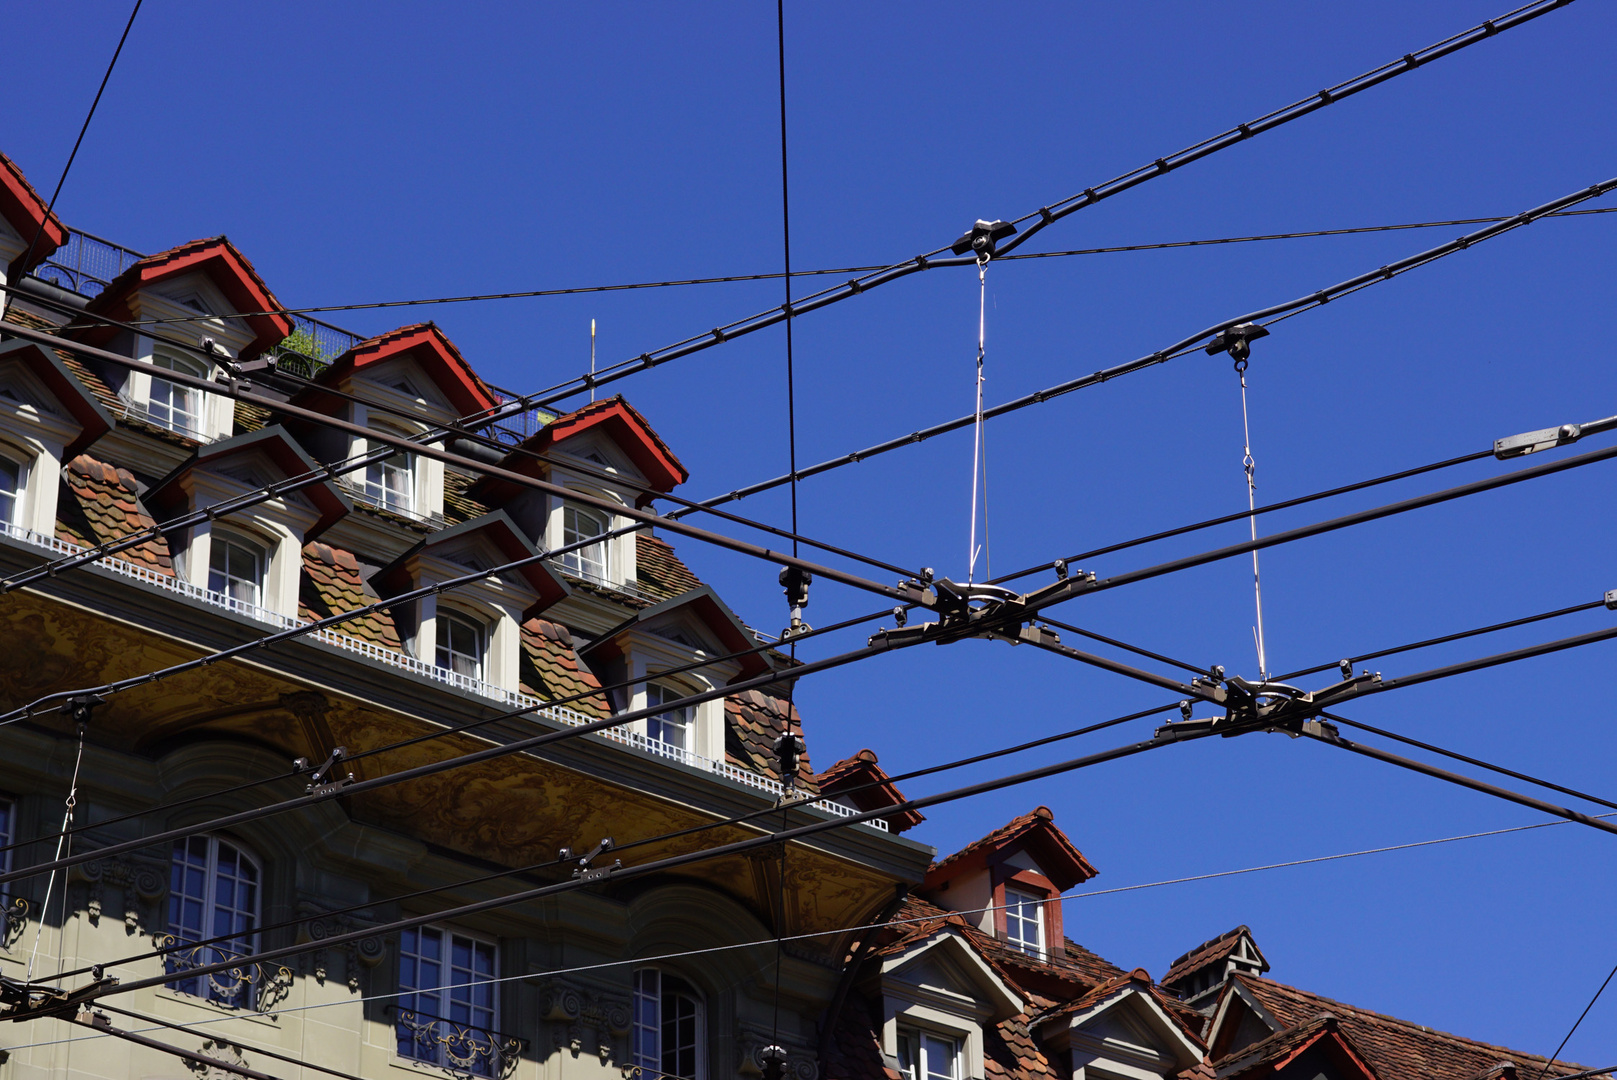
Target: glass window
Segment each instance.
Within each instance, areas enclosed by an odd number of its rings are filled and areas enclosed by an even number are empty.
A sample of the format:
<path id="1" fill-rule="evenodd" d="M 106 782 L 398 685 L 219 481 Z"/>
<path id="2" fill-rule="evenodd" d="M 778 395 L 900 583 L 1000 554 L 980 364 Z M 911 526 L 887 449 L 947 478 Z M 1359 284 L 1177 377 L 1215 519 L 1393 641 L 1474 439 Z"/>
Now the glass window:
<path id="1" fill-rule="evenodd" d="M 26 479 L 25 467 L 19 463 L 0 456 L 0 524 L 15 526 L 20 524 L 19 520 Z"/>
<path id="2" fill-rule="evenodd" d="M 1046 899 L 1043 895 L 1007 888 L 1005 892 L 1005 912 L 1008 942 L 1030 955 L 1042 956 L 1044 943 L 1042 905 Z"/>
<path id="3" fill-rule="evenodd" d="M 898 1036 L 898 1053 L 901 1071 L 908 1080 L 960 1080 L 959 1056 L 959 1043 L 956 1039 L 911 1029 L 900 1029 Z"/>
<path id="4" fill-rule="evenodd" d="M 692 704 L 674 707 L 646 719 L 647 738 L 677 751 L 690 752 L 693 748 L 696 709 Z M 653 683 L 647 685 L 647 708 L 678 700 L 684 696 L 681 692 L 674 688 Z"/>
<path id="5" fill-rule="evenodd" d="M 12 801 L 0 799 L 0 873 L 9 873 L 12 868 L 12 863 L 10 846 L 13 842 L 15 810 Z M 0 885 L 0 942 L 9 939 L 10 919 L 13 913 L 9 909 L 9 885 Z"/>
<path id="6" fill-rule="evenodd" d="M 398 1013 L 396 1026 L 397 1050 L 400 1057 L 463 1070 L 479 1076 L 496 1076 L 503 1072 L 498 1041 L 494 1034 L 496 1019 L 494 980 L 498 978 L 498 957 L 496 945 L 441 928 L 427 927 L 402 931 L 400 940 Z"/>
<path id="7" fill-rule="evenodd" d="M 682 979 L 654 968 L 635 971 L 632 1041 L 633 1063 L 643 1071 L 640 1080 L 654 1080 L 655 1074 L 692 1080 L 700 1080 L 705 1064 L 704 1039 L 704 1022 L 701 999 L 692 986 Z"/>
<path id="8" fill-rule="evenodd" d="M 435 664 L 439 668 L 465 678 L 479 681 L 483 680 L 484 628 L 466 617 L 440 609 L 437 615 Z"/>
<path id="9" fill-rule="evenodd" d="M 165 962 L 167 972 L 182 974 L 188 969 L 247 955 L 255 951 L 259 904 L 260 869 L 256 859 L 231 842 L 212 836 L 192 836 L 175 841 L 172 852 L 168 931 L 179 948 L 167 954 Z M 253 1006 L 252 968 L 247 968 L 241 977 L 230 971 L 173 980 L 167 985 L 180 992 L 237 1007 Z M 218 937 L 227 939 L 214 944 L 187 949 L 187 945 Z"/>
<path id="10" fill-rule="evenodd" d="M 150 391 L 147 406 L 148 418 L 155 424 L 183 434 L 198 436 L 201 431 L 200 413 L 203 395 L 196 389 L 175 384 L 154 375 L 150 377 Z M 180 359 L 159 353 L 154 355 L 152 363 L 155 368 L 196 376 L 203 374 L 199 368 Z"/>
<path id="11" fill-rule="evenodd" d="M 210 543 L 209 590 L 224 595 L 233 609 L 247 608 L 249 614 L 261 606 L 263 574 L 265 561 L 263 550 L 235 536 L 215 533 Z"/>
<path id="12" fill-rule="evenodd" d="M 371 463 L 366 468 L 362 485 L 363 494 L 370 502 L 379 507 L 405 514 L 411 513 L 414 501 L 414 459 L 412 455 L 396 454 L 392 457 Z"/>
<path id="13" fill-rule="evenodd" d="M 608 531 L 606 515 L 597 512 L 566 505 L 563 509 L 563 526 L 562 545 L 567 546 L 602 536 Z M 601 582 L 607 582 L 607 544 L 603 541 L 566 552 L 560 558 L 565 569 L 583 578 Z"/>

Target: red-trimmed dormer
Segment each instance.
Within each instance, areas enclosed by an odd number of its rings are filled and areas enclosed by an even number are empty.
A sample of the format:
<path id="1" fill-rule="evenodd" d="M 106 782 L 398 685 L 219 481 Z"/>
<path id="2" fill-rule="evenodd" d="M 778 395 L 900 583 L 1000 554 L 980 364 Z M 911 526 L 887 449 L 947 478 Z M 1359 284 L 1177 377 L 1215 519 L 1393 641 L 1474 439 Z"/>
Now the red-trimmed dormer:
<path id="1" fill-rule="evenodd" d="M 111 429 L 113 420 L 100 406 L 93 393 L 74 377 L 54 352 L 31 342 L 11 341 L 0 344 L 0 531 L 45 539 L 55 537 L 61 468 Z"/>
<path id="2" fill-rule="evenodd" d="M 903 803 L 904 796 L 879 765 L 877 755 L 866 747 L 854 755 L 834 764 L 816 777 L 816 785 L 826 798 L 861 812 L 878 810 Z M 882 818 L 893 832 L 902 832 L 919 824 L 926 819 L 918 811 L 906 808 Z"/>
<path id="3" fill-rule="evenodd" d="M 1096 870 L 1056 825 L 1049 807 L 1040 806 L 932 866 L 917 893 L 938 906 L 970 916 L 981 929 L 1033 956 L 1044 957 L 1060 947 L 1063 940 L 1061 893 L 1095 876 Z"/>
<path id="4" fill-rule="evenodd" d="M 497 406 L 497 399 L 440 329 L 430 322 L 402 327 L 366 340 L 348 350 L 315 376 L 315 385 L 294 395 L 291 403 L 319 411 L 389 435 L 408 438 Z M 444 491 L 442 462 L 401 453 L 348 476 L 343 482 L 363 504 L 419 521 L 435 521 L 442 516 Z M 367 439 L 309 425 L 298 425 L 297 432 L 321 460 L 332 462 L 364 454 L 371 448 Z"/>
<path id="5" fill-rule="evenodd" d="M 248 260 L 223 236 L 196 240 L 138 260 L 88 303 L 85 316 L 75 320 L 63 333 L 73 339 L 126 355 L 151 365 L 151 372 L 93 364 L 125 403 L 127 416 L 168 430 L 196 442 L 209 442 L 230 436 L 235 412 L 231 400 L 168 381 L 157 372 L 165 369 L 212 381 L 219 368 L 200 351 L 207 339 L 228 358 L 250 360 L 286 338 L 294 325 Z M 128 330 L 92 318 L 142 324 Z"/>
<path id="6" fill-rule="evenodd" d="M 643 416 L 618 395 L 559 417 L 525 441 L 501 462 L 501 468 L 554 483 L 600 500 L 625 506 L 645 506 L 657 492 L 668 492 L 688 479 L 688 472 Z M 629 519 L 597 506 L 553 497 L 492 476 L 476 483 L 469 494 L 488 505 L 504 507 L 535 541 L 550 550 L 629 526 Z M 631 534 L 574 550 L 557 558 L 563 569 L 579 578 L 613 587 L 636 581 L 637 543 Z"/>
<path id="7" fill-rule="evenodd" d="M 65 243 L 68 235 L 66 227 L 48 208 L 46 203 L 10 158 L 0 152 L 0 283 L 9 284 L 16 282 Z M 32 243 L 33 249 L 31 257 L 27 252 Z"/>

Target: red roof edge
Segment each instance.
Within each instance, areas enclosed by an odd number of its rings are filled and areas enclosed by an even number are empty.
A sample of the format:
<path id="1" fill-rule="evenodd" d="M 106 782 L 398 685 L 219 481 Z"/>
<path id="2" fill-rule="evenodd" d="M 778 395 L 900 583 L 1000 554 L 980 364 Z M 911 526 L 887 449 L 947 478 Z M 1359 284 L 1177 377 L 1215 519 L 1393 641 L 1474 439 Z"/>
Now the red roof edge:
<path id="1" fill-rule="evenodd" d="M 366 367 L 407 355 L 417 361 L 462 417 L 494 409 L 500 402 L 450 340 L 434 322 L 403 326 L 360 342 L 339 356 L 315 378 L 318 383 L 331 385 Z M 301 392 L 292 399 L 297 403 L 313 402 L 317 408 L 321 400 L 342 403 L 314 388 Z"/>
<path id="2" fill-rule="evenodd" d="M 0 152 L 0 213 L 25 242 L 34 242 L 32 255 L 25 249 L 8 267 L 8 278 L 13 281 L 42 262 L 66 242 L 68 231 L 59 218 L 54 214 L 13 161 Z"/>
<path id="3" fill-rule="evenodd" d="M 932 889 L 964 872 L 982 867 L 1015 850 L 1027 850 L 1057 889 L 1064 891 L 1095 876 L 1098 872 L 1053 821 L 1053 814 L 1048 807 L 1040 806 L 1033 811 L 1013 819 L 1004 826 L 936 863 L 928 871 L 923 888 Z"/>
<path id="4" fill-rule="evenodd" d="M 532 455 L 543 453 L 567 440 L 599 427 L 622 449 L 646 478 L 647 486 L 658 493 L 671 491 L 689 478 L 688 471 L 643 416 L 619 394 L 561 416 L 524 441 L 500 465 L 507 470 L 534 474 L 540 465 Z M 516 490 L 507 482 L 483 479 L 473 489 L 474 497 L 498 504 L 512 497 Z M 642 496 L 640 505 L 649 500 Z"/>
<path id="5" fill-rule="evenodd" d="M 851 757 L 837 762 L 816 776 L 816 782 L 822 794 L 829 797 L 842 794 L 861 811 L 869 811 L 897 805 L 904 801 L 904 796 L 879 765 L 877 755 L 867 747 Z M 882 818 L 893 832 L 902 832 L 926 820 L 919 811 L 907 808 Z"/>

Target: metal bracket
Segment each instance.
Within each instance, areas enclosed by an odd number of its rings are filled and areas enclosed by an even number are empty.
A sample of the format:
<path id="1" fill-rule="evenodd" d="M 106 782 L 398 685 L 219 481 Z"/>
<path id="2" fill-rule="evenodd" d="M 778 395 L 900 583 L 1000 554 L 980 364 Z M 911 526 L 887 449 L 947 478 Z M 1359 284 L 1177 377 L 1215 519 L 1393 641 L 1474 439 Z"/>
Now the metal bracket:
<path id="1" fill-rule="evenodd" d="M 72 1017 L 81 1004 L 97 996 L 119 982 L 118 978 L 102 976 L 79 988 L 71 991 L 58 987 L 42 986 L 0 975 L 0 1019 L 22 1021 L 51 1016 Z"/>
<path id="2" fill-rule="evenodd" d="M 354 782 L 354 775 L 351 770 L 340 780 L 328 781 L 328 778 L 339 762 L 346 759 L 346 747 L 338 746 L 333 749 L 328 758 L 311 776 L 306 789 L 308 795 L 323 796 L 340 789 Z M 297 761 L 307 765 L 307 759 L 301 759 Z"/>
<path id="3" fill-rule="evenodd" d="M 1519 434 L 1495 440 L 1493 452 L 1496 459 L 1505 460 L 1572 443 L 1581 438 L 1583 433 L 1581 426 L 1577 424 L 1566 424 L 1556 428 L 1548 428 Z"/>
<path id="4" fill-rule="evenodd" d="M 612 849 L 614 842 L 612 838 L 606 836 L 592 850 L 578 857 L 570 847 L 564 847 L 559 850 L 558 859 L 563 862 L 576 859 L 578 865 L 573 871 L 572 877 L 582 882 L 591 882 L 606 878 L 614 871 L 622 867 L 621 859 L 615 860 L 611 866 L 592 868 L 591 863 L 604 852 Z"/>
<path id="5" fill-rule="evenodd" d="M 105 703 L 103 698 L 94 694 L 86 694 L 72 697 L 63 703 L 61 710 L 64 716 L 79 725 L 88 725 L 94 708 Z"/>

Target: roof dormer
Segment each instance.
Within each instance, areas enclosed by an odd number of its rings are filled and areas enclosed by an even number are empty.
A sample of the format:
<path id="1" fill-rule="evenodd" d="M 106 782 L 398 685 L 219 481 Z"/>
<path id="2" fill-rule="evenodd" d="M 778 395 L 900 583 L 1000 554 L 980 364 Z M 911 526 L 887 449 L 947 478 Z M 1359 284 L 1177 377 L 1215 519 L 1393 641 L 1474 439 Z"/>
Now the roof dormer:
<path id="1" fill-rule="evenodd" d="M 1156 1077 L 1168 1080 L 1203 1062 L 1204 1049 L 1199 1040 L 1169 1013 L 1145 970 L 1137 969 L 1098 987 L 1082 997 L 1044 1013 L 1034 1027 L 1044 1045 L 1056 1055 L 1070 1056 L 1070 1064 L 1060 1072 L 1076 1078 L 1131 1076 L 1141 1078 Z"/>
<path id="2" fill-rule="evenodd" d="M 30 533 L 39 538 L 54 538 L 61 467 L 111 429 L 112 420 L 85 387 L 66 368 L 53 352 L 32 343 L 14 341 L 0 344 L 0 525 L 13 535 Z"/>
<path id="3" fill-rule="evenodd" d="M 12 284 L 47 258 L 66 242 L 69 233 L 11 159 L 0 153 L 0 283 Z"/>
<path id="4" fill-rule="evenodd" d="M 1033 956 L 1044 958 L 1060 947 L 1063 937 L 1061 893 L 1095 876 L 1095 869 L 1055 824 L 1050 809 L 1042 805 L 932 866 L 918 892 L 938 906 L 967 915 L 983 930 Z"/>
<path id="5" fill-rule="evenodd" d="M 1241 925 L 1188 951 L 1173 962 L 1162 980 L 1163 987 L 1176 994 L 1189 1005 L 1206 1012 L 1215 1007 L 1220 990 L 1236 974 L 1260 975 L 1270 970 L 1270 965 L 1256 944 L 1249 927 Z"/>
<path id="6" fill-rule="evenodd" d="M 905 801 L 903 795 L 878 763 L 877 755 L 867 747 L 851 757 L 835 763 L 816 777 L 816 784 L 823 795 L 833 801 L 862 812 L 898 805 Z M 918 811 L 907 808 L 883 818 L 892 832 L 901 832 L 920 824 L 926 818 Z"/>

